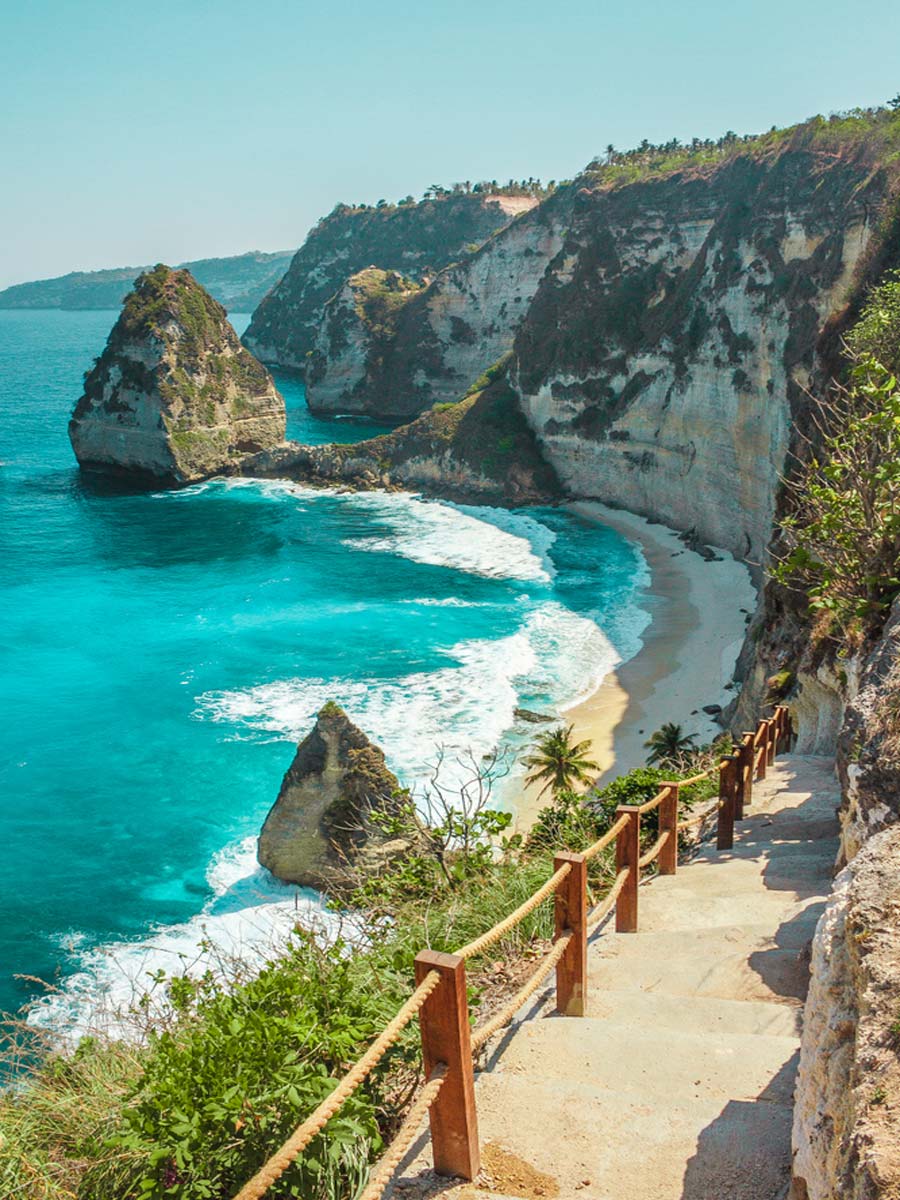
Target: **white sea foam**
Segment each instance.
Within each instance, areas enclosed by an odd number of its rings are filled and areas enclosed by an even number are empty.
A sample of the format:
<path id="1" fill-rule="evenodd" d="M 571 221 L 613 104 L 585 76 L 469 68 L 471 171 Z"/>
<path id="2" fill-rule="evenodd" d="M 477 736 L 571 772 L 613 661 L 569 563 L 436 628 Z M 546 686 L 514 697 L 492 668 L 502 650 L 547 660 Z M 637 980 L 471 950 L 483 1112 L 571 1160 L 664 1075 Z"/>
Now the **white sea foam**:
<path id="1" fill-rule="evenodd" d="M 236 964 L 245 972 L 256 970 L 283 949 L 286 939 L 297 924 L 329 936 L 337 929 L 338 917 L 326 911 L 317 894 L 279 883 L 256 863 L 256 838 L 249 837 L 219 852 L 206 872 L 213 894 L 201 913 L 185 923 L 157 927 L 139 942 L 119 942 L 92 949 L 84 947 L 85 936 L 75 931 L 60 939 L 61 947 L 78 967 L 59 990 L 46 995 L 31 1008 L 30 1023 L 51 1030 L 66 1041 L 73 1041 L 87 1033 L 101 1031 L 124 1037 L 140 1035 L 149 1017 L 165 1014 L 164 990 L 152 978 L 158 973 L 202 975 L 207 969 L 220 978 L 233 978 Z M 151 997 L 150 1009 L 134 1011 L 135 1004 L 145 992 Z"/>
<path id="2" fill-rule="evenodd" d="M 395 554 L 423 564 L 442 566 L 482 576 L 529 581 L 550 582 L 555 572 L 547 552 L 556 535 L 532 518 L 518 514 L 506 514 L 495 520 L 484 517 L 495 510 L 464 507 L 414 496 L 373 492 L 354 495 L 353 504 L 368 511 L 387 531 L 381 535 L 349 538 L 343 544 L 357 550 Z"/>

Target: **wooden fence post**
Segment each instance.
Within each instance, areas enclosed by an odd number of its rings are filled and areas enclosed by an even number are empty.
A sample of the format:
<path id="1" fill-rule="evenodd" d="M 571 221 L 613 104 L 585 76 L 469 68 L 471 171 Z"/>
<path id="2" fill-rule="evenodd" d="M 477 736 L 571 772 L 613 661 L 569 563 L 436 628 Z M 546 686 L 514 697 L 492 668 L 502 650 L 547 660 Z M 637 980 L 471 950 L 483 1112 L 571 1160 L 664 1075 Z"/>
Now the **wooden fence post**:
<path id="1" fill-rule="evenodd" d="M 750 807 L 752 800 L 752 795 L 755 772 L 755 732 L 746 730 L 742 736 L 742 744 L 743 760 L 742 764 L 744 775 L 743 804 L 744 808 Z"/>
<path id="2" fill-rule="evenodd" d="M 724 850 L 733 848 L 733 837 L 735 810 L 736 757 L 732 756 L 721 760 L 719 770 L 719 802 L 717 832 L 717 849 Z"/>
<path id="3" fill-rule="evenodd" d="M 669 837 L 659 852 L 657 867 L 659 875 L 674 875 L 677 869 L 678 847 L 678 818 L 680 786 L 676 783 L 665 785 L 665 795 L 658 808 L 659 818 L 659 834 L 669 832 Z"/>
<path id="4" fill-rule="evenodd" d="M 555 939 L 570 931 L 573 936 L 563 957 L 556 966 L 557 998 L 557 1011 L 568 1016 L 585 1016 L 587 989 L 587 860 L 583 854 L 560 852 L 554 857 L 554 873 L 567 863 L 573 868 L 555 893 Z"/>
<path id="5" fill-rule="evenodd" d="M 767 754 L 767 765 L 774 765 L 776 754 L 777 732 L 776 720 L 771 718 L 766 722 L 767 728 L 766 746 Z"/>
<path id="6" fill-rule="evenodd" d="M 760 721 L 757 727 L 756 735 L 754 745 L 754 765 L 756 762 L 757 753 L 759 758 L 759 765 L 757 775 L 757 779 L 761 781 L 766 779 L 767 758 L 766 743 L 766 735 L 767 731 L 765 721 Z"/>
<path id="7" fill-rule="evenodd" d="M 618 897 L 616 907 L 616 932 L 636 932 L 638 927 L 638 888 L 640 880 L 640 815 L 639 806 L 620 806 L 616 811 L 616 819 L 624 815 L 629 817 L 628 824 L 618 833 L 616 844 L 616 874 L 628 867 L 629 874 Z"/>
<path id="8" fill-rule="evenodd" d="M 466 981 L 465 960 L 455 955 L 424 949 L 415 958 L 415 977 L 417 985 L 432 971 L 440 972 L 441 981 L 425 1002 L 419 1013 L 424 1069 L 426 1079 L 438 1063 L 446 1064 L 447 1078 L 429 1112 L 434 1168 L 439 1175 L 458 1176 L 471 1181 L 480 1171 L 480 1158 L 474 1090 L 474 1078 Z"/>

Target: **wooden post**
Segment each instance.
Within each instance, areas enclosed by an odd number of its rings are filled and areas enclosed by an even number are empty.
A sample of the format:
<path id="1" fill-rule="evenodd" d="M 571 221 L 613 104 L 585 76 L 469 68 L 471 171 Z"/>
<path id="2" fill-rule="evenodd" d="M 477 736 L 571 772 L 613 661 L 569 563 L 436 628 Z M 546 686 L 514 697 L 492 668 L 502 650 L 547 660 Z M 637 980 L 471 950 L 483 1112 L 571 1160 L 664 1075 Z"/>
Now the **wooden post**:
<path id="1" fill-rule="evenodd" d="M 616 932 L 636 932 L 638 927 L 638 888 L 640 880 L 640 812 L 638 806 L 620 806 L 616 812 L 616 819 L 624 815 L 629 817 L 628 823 L 618 834 L 616 844 L 616 874 L 629 867 L 629 875 L 618 897 L 616 907 Z"/>
<path id="2" fill-rule="evenodd" d="M 753 731 L 745 731 L 742 736 L 743 768 L 745 779 L 743 793 L 743 808 L 749 808 L 752 802 L 752 794 L 755 771 L 755 735 Z"/>
<path id="3" fill-rule="evenodd" d="M 424 949 L 415 958 L 415 978 L 418 985 L 433 969 L 441 974 L 441 981 L 425 1002 L 419 1014 L 424 1068 L 426 1079 L 439 1062 L 447 1066 L 446 1079 L 429 1113 L 434 1165 L 437 1174 L 473 1180 L 480 1170 L 480 1158 L 474 1090 L 474 1078 L 466 982 L 465 960 L 455 955 Z"/>
<path id="4" fill-rule="evenodd" d="M 585 1016 L 587 989 L 587 860 L 583 854 L 560 852 L 554 857 L 554 873 L 566 864 L 571 864 L 572 869 L 555 893 L 555 938 L 559 939 L 562 934 L 571 931 L 573 937 L 563 957 L 556 966 L 557 998 L 557 1011 L 568 1016 Z"/>
<path id="5" fill-rule="evenodd" d="M 756 761 L 757 752 L 759 759 L 759 766 L 757 775 L 757 779 L 761 781 L 766 778 L 767 758 L 766 741 L 767 727 L 765 721 L 760 721 L 758 725 L 754 746 L 754 764 Z"/>
<path id="6" fill-rule="evenodd" d="M 777 736 L 776 727 L 776 721 L 773 717 L 766 722 L 767 728 L 766 748 L 767 752 L 767 765 L 773 765 L 775 761 Z"/>
<path id="7" fill-rule="evenodd" d="M 721 761 L 719 771 L 719 802 L 717 832 L 717 849 L 725 850 L 733 848 L 733 836 L 735 812 L 735 794 L 736 758 L 732 756 Z"/>
<path id="8" fill-rule="evenodd" d="M 665 785 L 665 795 L 659 806 L 659 834 L 668 832 L 670 836 L 661 849 L 657 861 L 658 875 L 675 875 L 677 867 L 678 847 L 678 819 L 680 786 L 676 783 Z"/>

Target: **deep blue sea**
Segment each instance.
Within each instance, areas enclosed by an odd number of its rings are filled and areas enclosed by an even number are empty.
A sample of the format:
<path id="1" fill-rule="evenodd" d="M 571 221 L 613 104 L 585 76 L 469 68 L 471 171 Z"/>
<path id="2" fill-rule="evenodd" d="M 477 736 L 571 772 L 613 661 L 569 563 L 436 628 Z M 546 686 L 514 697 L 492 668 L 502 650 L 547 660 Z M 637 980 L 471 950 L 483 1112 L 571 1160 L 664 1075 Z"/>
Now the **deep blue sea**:
<path id="1" fill-rule="evenodd" d="M 640 604 L 647 573 L 640 552 L 614 532 L 556 510 L 508 511 L 461 507 L 404 495 L 336 494 L 275 482 L 216 481 L 177 492 L 132 494 L 81 479 L 65 431 L 84 371 L 101 351 L 115 312 L 0 312 L 0 1010 L 15 1010 L 40 990 L 24 974 L 60 985 L 43 1002 L 37 1019 L 83 1021 L 91 1006 L 152 966 L 178 966 L 204 936 L 247 948 L 272 931 L 294 896 L 254 865 L 254 839 L 295 750 L 323 701 L 333 697 L 384 747 L 395 770 L 411 784 L 421 777 L 438 744 L 482 753 L 497 744 L 520 748 L 534 729 L 515 726 L 514 707 L 561 709 L 591 691 L 618 659 L 635 654 L 648 618 Z M 309 442 L 352 441 L 379 431 L 378 427 L 310 417 L 298 381 L 278 378 L 289 407 L 289 435 Z"/>

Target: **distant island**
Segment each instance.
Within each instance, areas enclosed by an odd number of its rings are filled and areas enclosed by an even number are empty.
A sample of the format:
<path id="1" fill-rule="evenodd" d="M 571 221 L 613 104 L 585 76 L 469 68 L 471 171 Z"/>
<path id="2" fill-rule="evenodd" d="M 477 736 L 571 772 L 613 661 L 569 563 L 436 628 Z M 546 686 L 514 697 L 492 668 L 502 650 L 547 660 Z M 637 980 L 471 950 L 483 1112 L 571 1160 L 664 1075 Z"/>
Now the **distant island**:
<path id="1" fill-rule="evenodd" d="M 0 291 L 0 309 L 43 309 L 90 310 L 118 308 L 140 275 L 151 268 L 152 265 L 113 268 L 89 272 L 73 272 L 59 277 L 22 283 Z M 253 251 L 231 257 L 203 259 L 180 264 L 217 300 L 230 311 L 252 312 L 287 270 L 295 251 L 287 250 L 268 253 Z"/>

